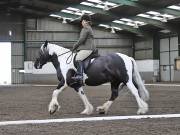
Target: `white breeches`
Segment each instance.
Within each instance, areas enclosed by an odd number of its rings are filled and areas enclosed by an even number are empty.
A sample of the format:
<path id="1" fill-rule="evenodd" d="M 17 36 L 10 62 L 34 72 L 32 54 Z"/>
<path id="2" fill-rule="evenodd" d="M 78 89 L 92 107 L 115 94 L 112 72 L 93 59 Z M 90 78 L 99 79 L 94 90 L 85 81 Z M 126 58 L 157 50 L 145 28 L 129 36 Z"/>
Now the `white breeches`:
<path id="1" fill-rule="evenodd" d="M 77 61 L 79 60 L 82 61 L 88 57 L 92 52 L 92 50 L 81 50 L 77 53 L 76 60 Z"/>

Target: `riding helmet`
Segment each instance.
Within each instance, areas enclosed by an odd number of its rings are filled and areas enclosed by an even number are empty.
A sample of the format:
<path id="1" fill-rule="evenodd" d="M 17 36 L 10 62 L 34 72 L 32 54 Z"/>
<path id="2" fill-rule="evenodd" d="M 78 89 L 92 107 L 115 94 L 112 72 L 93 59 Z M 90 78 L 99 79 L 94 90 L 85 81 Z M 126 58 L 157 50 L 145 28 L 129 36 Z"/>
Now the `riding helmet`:
<path id="1" fill-rule="evenodd" d="M 85 14 L 81 16 L 81 22 L 84 20 L 90 22 L 92 21 L 90 16 L 87 14 Z"/>

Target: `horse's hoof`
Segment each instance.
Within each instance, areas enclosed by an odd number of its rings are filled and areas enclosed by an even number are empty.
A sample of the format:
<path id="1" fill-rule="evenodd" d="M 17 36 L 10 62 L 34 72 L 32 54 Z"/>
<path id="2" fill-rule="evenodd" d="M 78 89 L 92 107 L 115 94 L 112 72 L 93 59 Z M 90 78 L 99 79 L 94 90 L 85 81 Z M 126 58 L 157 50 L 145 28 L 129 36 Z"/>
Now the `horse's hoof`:
<path id="1" fill-rule="evenodd" d="M 53 111 L 49 111 L 50 115 L 52 115 L 57 111 L 55 110 Z"/>
<path id="2" fill-rule="evenodd" d="M 106 113 L 104 109 L 100 109 L 98 110 L 99 114 L 105 114 Z"/>
<path id="3" fill-rule="evenodd" d="M 148 112 L 148 108 L 142 108 L 138 110 L 137 113 L 139 115 L 144 114 Z"/>
<path id="4" fill-rule="evenodd" d="M 101 111 L 101 112 L 98 113 L 100 114 L 105 114 L 105 111 Z"/>
<path id="5" fill-rule="evenodd" d="M 94 110 L 92 105 L 91 105 L 87 108 L 89 109 L 86 109 L 79 114 L 82 114 L 91 115 L 93 113 L 93 109 Z"/>
<path id="6" fill-rule="evenodd" d="M 80 114 L 85 115 L 90 115 L 90 112 L 89 114 L 87 109 L 85 109 L 85 110 L 80 113 Z"/>
<path id="7" fill-rule="evenodd" d="M 97 107 L 96 111 L 100 114 L 106 114 L 106 112 L 104 108 L 100 106 L 101 107 Z"/>
<path id="8" fill-rule="evenodd" d="M 60 109 L 60 107 L 59 106 L 55 104 L 52 110 L 51 108 L 49 111 L 50 115 L 54 114 L 56 111 Z"/>

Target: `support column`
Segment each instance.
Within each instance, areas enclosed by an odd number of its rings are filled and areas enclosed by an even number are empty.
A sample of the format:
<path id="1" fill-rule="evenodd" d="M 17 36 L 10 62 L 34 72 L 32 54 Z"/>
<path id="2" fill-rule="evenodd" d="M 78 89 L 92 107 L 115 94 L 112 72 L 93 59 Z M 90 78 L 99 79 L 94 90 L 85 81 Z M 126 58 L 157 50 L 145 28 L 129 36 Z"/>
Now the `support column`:
<path id="1" fill-rule="evenodd" d="M 178 35 L 178 56 L 180 56 L 180 32 Z"/>

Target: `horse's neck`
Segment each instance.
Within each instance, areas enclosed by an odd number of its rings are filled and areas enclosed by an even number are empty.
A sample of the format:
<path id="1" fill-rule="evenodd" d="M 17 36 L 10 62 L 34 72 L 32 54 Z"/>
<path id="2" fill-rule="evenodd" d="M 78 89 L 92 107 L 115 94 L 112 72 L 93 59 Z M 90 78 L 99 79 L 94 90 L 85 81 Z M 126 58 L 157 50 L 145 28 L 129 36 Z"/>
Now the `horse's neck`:
<path id="1" fill-rule="evenodd" d="M 70 50 L 66 48 L 65 48 L 52 44 L 50 44 L 49 47 L 49 51 L 50 55 L 53 55 L 55 53 L 57 56 L 62 54 Z"/>
<path id="2" fill-rule="evenodd" d="M 51 58 L 51 61 L 56 70 L 58 70 L 60 66 L 60 63 L 58 61 L 58 56 L 55 54 L 53 54 Z"/>
<path id="3" fill-rule="evenodd" d="M 65 62 L 61 64 L 66 64 L 64 63 L 68 61 L 65 60 L 68 60 L 66 59 L 72 60 L 69 64 L 71 65 L 73 63 L 73 59 L 74 55 L 73 53 L 72 59 L 71 59 L 70 52 L 68 53 L 65 52 L 71 51 L 69 49 L 61 47 L 62 46 L 56 46 L 58 45 L 51 44 L 49 47 L 49 54 L 54 57 L 51 61 L 54 66 L 56 69 L 56 70 L 60 70 L 58 69 L 62 70 L 60 68 L 60 61 L 63 62 Z"/>

